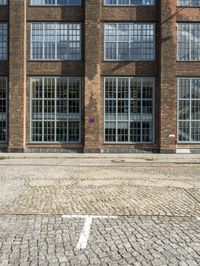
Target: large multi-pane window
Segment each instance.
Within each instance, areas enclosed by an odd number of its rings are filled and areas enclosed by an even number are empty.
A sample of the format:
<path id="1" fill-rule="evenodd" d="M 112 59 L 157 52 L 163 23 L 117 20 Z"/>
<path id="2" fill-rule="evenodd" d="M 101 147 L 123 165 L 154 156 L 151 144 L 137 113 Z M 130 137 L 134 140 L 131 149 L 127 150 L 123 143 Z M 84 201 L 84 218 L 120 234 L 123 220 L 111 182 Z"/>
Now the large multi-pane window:
<path id="1" fill-rule="evenodd" d="M 31 142 L 39 142 L 43 143 L 47 142 L 52 143 L 75 143 L 80 142 L 81 120 L 81 79 L 74 77 L 64 77 L 60 78 L 56 77 L 45 77 L 41 78 L 31 78 L 31 98 L 30 111 L 31 119 L 30 123 L 31 131 Z"/>
<path id="2" fill-rule="evenodd" d="M 6 142 L 7 140 L 7 79 L 3 77 L 0 77 L 0 143 L 2 142 Z"/>
<path id="3" fill-rule="evenodd" d="M 178 5 L 181 6 L 200 6 L 200 0 L 178 0 Z"/>
<path id="4" fill-rule="evenodd" d="M 120 77 L 116 78 L 114 77 L 109 77 L 104 80 L 105 92 L 105 142 L 120 143 L 152 143 L 154 140 L 154 78 L 136 78 Z"/>
<path id="5" fill-rule="evenodd" d="M 151 23 L 106 23 L 104 31 L 105 49 L 105 60 L 114 61 L 150 61 L 155 60 L 155 24 Z"/>
<path id="6" fill-rule="evenodd" d="M 127 6 L 125 5 L 129 6 L 127 5 L 134 6 L 150 5 L 154 5 L 155 4 L 155 0 L 104 0 L 105 5 L 116 5 Z"/>
<path id="7" fill-rule="evenodd" d="M 183 61 L 199 61 L 200 59 L 200 23 L 178 23 L 177 26 L 177 35 L 178 55 L 178 60 Z"/>
<path id="8" fill-rule="evenodd" d="M 32 5 L 41 6 L 45 5 L 50 6 L 54 5 L 73 6 L 77 6 L 81 5 L 81 0 L 30 0 L 30 4 Z"/>
<path id="9" fill-rule="evenodd" d="M 8 31 L 7 27 L 7 23 L 0 23 L 0 60 L 7 60 L 7 42 L 8 36 L 6 35 L 8 35 L 7 31 Z"/>
<path id="10" fill-rule="evenodd" d="M 81 23 L 31 23 L 31 59 L 34 60 L 81 60 Z"/>
<path id="11" fill-rule="evenodd" d="M 7 5 L 7 0 L 0 0 L 0 5 Z"/>
<path id="12" fill-rule="evenodd" d="M 178 81 L 178 140 L 181 142 L 200 142 L 200 78 L 179 78 Z"/>

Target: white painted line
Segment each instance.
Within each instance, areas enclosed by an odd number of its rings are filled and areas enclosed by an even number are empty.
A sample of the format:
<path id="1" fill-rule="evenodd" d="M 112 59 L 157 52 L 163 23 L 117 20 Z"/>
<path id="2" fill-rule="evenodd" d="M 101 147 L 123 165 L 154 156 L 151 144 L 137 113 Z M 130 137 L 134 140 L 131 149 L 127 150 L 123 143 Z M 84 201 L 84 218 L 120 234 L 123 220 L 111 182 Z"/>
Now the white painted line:
<path id="1" fill-rule="evenodd" d="M 90 216 L 86 216 L 83 228 L 82 229 L 79 240 L 76 247 L 77 250 L 81 250 L 86 248 L 87 246 L 87 244 L 90 232 L 90 228 L 92 224 L 92 217 Z"/>
<path id="2" fill-rule="evenodd" d="M 109 216 L 93 215 L 62 215 L 63 218 L 68 219 L 72 219 L 74 218 L 81 219 L 85 218 L 84 219 L 88 217 L 88 216 L 92 218 L 93 219 L 115 219 L 118 217 L 116 216 Z"/>

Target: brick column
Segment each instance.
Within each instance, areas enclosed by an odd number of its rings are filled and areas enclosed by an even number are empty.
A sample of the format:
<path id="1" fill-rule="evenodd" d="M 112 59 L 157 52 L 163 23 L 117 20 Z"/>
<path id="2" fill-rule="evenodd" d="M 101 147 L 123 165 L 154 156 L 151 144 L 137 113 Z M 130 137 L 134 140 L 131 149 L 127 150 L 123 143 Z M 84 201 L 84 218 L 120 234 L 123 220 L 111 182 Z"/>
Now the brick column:
<path id="1" fill-rule="evenodd" d="M 101 49 L 101 30 L 100 25 L 101 1 L 87 0 L 85 3 L 85 146 L 84 148 L 85 152 L 98 152 L 100 145 L 100 125 L 99 116 L 104 114 L 100 114 L 100 91 L 101 87 L 100 80 L 100 71 Z"/>
<path id="2" fill-rule="evenodd" d="M 176 80 L 176 20 L 176 9 L 177 1 L 173 0 L 160 0 L 160 22 L 161 23 L 160 30 L 161 37 L 160 58 L 160 107 L 160 150 L 162 152 L 174 152 L 176 147 L 176 97 L 177 93 Z"/>
<path id="3" fill-rule="evenodd" d="M 26 0 L 10 0 L 9 3 L 9 147 L 8 151 L 23 151 L 25 147 L 25 130 L 26 108 L 26 103 L 25 105 L 26 97 L 26 38 Z"/>

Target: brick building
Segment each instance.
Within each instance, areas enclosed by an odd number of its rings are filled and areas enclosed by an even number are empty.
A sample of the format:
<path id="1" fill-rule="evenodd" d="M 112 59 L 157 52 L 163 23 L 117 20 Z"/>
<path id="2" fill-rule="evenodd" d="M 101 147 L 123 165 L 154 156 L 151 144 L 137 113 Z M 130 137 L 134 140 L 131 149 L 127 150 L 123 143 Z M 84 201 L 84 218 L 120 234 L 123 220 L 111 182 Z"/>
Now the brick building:
<path id="1" fill-rule="evenodd" d="M 0 0 L 0 150 L 17 151 L 74 151 L 97 152 L 132 152 L 137 151 L 174 152 L 178 149 L 200 150 L 200 0 L 61 0 Z"/>

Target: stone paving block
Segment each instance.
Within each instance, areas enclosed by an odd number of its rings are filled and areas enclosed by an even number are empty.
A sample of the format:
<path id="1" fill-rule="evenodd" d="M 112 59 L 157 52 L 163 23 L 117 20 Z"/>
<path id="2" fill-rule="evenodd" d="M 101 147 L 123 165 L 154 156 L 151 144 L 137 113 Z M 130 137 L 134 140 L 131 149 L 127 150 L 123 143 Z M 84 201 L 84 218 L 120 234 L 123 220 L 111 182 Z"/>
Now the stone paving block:
<path id="1" fill-rule="evenodd" d="M 32 165 L 27 162 L 23 165 L 23 160 L 17 166 L 17 161 L 8 163 L 8 168 L 2 161 L 0 165 L 0 265 L 7 265 L 16 266 L 16 261 L 20 266 L 27 265 L 73 265 L 77 266 L 94 265 L 168 265 L 172 266 L 179 265 L 200 265 L 200 220 L 195 218 L 200 215 L 200 167 L 196 165 L 155 164 L 135 163 L 130 160 L 121 165 L 116 157 L 114 167 L 107 162 L 104 167 L 104 158 L 100 163 L 102 167 L 93 166 L 92 161 L 89 166 L 80 167 L 81 162 L 77 162 L 75 167 L 64 162 L 59 166 L 58 160 L 53 167 L 48 160 L 43 162 L 39 160 Z M 87 248 L 80 251 L 75 250 L 85 219 L 64 219 L 61 214 L 82 214 L 117 215 L 117 219 L 94 219 L 91 228 Z M 94 162 L 98 165 L 98 159 Z"/>
<path id="2" fill-rule="evenodd" d="M 75 248 L 84 222 L 84 219 L 62 219 L 64 218 L 57 219 L 58 216 L 54 216 L 55 219 L 49 216 L 15 216 L 15 220 L 12 216 L 0 216 L 0 265 L 11 265 L 15 266 L 17 261 L 21 265 L 25 264 L 30 265 L 65 265 L 74 265 L 78 266 L 93 265 L 132 265 L 131 262 L 135 265 L 181 265 L 192 265 L 196 266 L 200 260 L 199 244 L 200 242 L 200 221 L 194 218 L 188 217 L 159 217 L 155 218 L 147 217 L 124 217 L 101 219 L 93 219 L 93 223 L 91 228 L 88 245 L 84 250 L 74 252 Z M 73 230 L 74 241 L 73 245 L 69 245 L 70 249 L 68 253 L 57 244 L 56 236 L 49 243 L 46 241 L 47 249 L 40 250 L 44 234 L 48 235 L 50 229 L 50 234 L 63 236 L 63 231 L 58 229 L 65 226 L 65 231 Z M 47 225 L 41 232 L 34 241 L 33 239 L 34 233 L 34 226 L 38 221 Z M 64 248 L 64 238 L 62 236 L 60 241 Z M 189 235 L 195 235 L 195 241 Z M 125 228 L 129 228 L 128 235 Z M 117 247 L 114 252 L 112 246 Z M 116 236 L 119 236 L 118 240 L 116 240 Z M 23 249 L 17 247 L 22 246 Z"/>
<path id="3" fill-rule="evenodd" d="M 144 215 L 151 216 L 155 215 L 166 216 L 200 216 L 200 203 L 190 194 L 194 192 L 187 193 L 187 190 L 180 188 L 173 188 L 167 187 L 163 188 L 153 187 L 131 186 L 117 186 L 113 184 L 113 186 L 98 187 L 92 186 L 81 187 L 77 186 L 71 187 L 64 186 L 48 187 L 36 187 L 30 186 L 14 201 L 5 208 L 0 210 L 0 214 L 76 214 L 75 213 L 79 214 L 122 215 L 128 216 L 135 215 Z M 199 190 L 195 193 L 198 194 Z M 42 205 L 39 203 L 43 202 Z"/>

